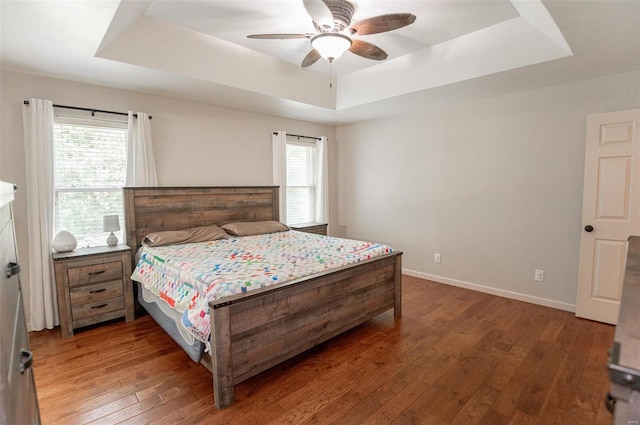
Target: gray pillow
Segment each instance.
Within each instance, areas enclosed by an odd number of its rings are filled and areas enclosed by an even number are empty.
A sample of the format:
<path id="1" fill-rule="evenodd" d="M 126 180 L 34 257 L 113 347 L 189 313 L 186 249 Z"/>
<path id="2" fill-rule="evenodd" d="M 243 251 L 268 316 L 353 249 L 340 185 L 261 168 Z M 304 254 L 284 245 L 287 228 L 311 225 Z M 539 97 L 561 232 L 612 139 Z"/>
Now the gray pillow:
<path id="1" fill-rule="evenodd" d="M 221 226 L 227 233 L 236 236 L 245 236 L 258 235 L 286 231 L 290 230 L 288 226 L 278 221 L 257 221 L 253 222 L 240 222 L 228 223 Z"/>
<path id="2" fill-rule="evenodd" d="M 142 245 L 151 247 L 175 244 L 182 244 L 199 242 L 203 242 L 226 238 L 228 236 L 223 229 L 215 225 L 196 227 L 181 230 L 154 232 L 145 236 L 142 242 Z"/>

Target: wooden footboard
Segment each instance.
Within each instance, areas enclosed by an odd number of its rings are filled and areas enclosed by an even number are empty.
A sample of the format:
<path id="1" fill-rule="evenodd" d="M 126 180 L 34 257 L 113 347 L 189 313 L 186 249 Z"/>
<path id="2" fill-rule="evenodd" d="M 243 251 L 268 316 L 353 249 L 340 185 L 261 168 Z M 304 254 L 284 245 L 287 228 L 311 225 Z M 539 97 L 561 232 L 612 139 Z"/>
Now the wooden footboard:
<path id="1" fill-rule="evenodd" d="M 234 385 L 366 321 L 393 307 L 396 319 L 401 316 L 401 253 L 393 253 L 338 270 L 290 282 L 278 287 L 269 287 L 264 290 L 210 302 L 212 365 L 215 404 L 220 409 L 231 405 L 234 401 Z"/>

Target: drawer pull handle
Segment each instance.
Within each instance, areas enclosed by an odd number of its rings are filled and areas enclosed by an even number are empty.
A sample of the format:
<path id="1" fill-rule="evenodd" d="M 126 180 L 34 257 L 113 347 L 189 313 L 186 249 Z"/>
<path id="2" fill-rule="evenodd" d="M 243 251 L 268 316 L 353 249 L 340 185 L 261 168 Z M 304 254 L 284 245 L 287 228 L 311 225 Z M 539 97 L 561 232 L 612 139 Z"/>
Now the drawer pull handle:
<path id="1" fill-rule="evenodd" d="M 12 262 L 9 262 L 7 266 L 5 272 L 7 278 L 9 278 L 14 275 L 20 273 L 20 268 L 21 270 L 20 264 Z"/>
<path id="2" fill-rule="evenodd" d="M 101 288 L 103 289 L 93 290 L 89 291 L 90 294 L 99 293 L 106 291 L 106 288 Z"/>
<path id="3" fill-rule="evenodd" d="M 90 272 L 89 273 L 90 277 L 92 275 L 98 275 L 106 272 L 104 271 L 106 270 L 98 270 L 100 271 Z"/>
<path id="4" fill-rule="evenodd" d="M 92 306 L 91 309 L 98 309 L 106 307 L 109 304 L 105 303 L 103 304 L 101 304 L 96 306 Z"/>
<path id="5" fill-rule="evenodd" d="M 23 349 L 21 349 L 21 361 L 19 366 L 19 370 L 21 374 L 24 374 L 26 370 L 30 368 L 32 366 L 33 362 L 33 355 L 31 351 Z"/>

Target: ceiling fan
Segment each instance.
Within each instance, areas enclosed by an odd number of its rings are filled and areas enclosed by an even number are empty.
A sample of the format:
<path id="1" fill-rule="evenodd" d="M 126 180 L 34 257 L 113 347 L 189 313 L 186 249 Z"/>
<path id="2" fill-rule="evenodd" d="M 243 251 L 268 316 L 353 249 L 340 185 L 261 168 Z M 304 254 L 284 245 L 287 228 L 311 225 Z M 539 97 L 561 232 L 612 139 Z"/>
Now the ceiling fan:
<path id="1" fill-rule="evenodd" d="M 303 0 L 304 6 L 311 18 L 318 33 L 292 34 L 255 34 L 246 36 L 252 39 L 298 39 L 303 38 L 310 39 L 312 49 L 302 61 L 302 67 L 310 66 L 323 57 L 330 62 L 338 58 L 347 50 L 367 59 L 378 60 L 385 60 L 388 56 L 386 52 L 372 43 L 352 38 L 352 36 L 368 35 L 391 31 L 411 24 L 416 21 L 416 16 L 410 13 L 395 13 L 376 16 L 364 19 L 351 24 L 351 20 L 355 9 L 354 3 L 344 0 Z"/>

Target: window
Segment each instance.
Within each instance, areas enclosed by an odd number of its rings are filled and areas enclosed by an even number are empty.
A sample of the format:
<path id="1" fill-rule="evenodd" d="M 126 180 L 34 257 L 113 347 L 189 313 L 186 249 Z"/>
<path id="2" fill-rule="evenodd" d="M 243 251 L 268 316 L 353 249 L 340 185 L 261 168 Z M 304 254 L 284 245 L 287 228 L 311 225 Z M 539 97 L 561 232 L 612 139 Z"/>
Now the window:
<path id="1" fill-rule="evenodd" d="M 103 214 L 118 214 L 122 230 L 123 208 L 122 188 L 125 184 L 126 175 L 127 141 L 128 132 L 126 123 L 61 117 L 55 116 L 54 121 L 53 149 L 54 159 L 54 194 L 55 198 L 54 221 L 54 234 L 66 229 L 75 235 L 79 246 L 88 246 L 105 245 L 108 234 L 102 231 Z M 123 240 L 122 231 L 115 233 L 119 240 Z"/>
<path id="2" fill-rule="evenodd" d="M 290 226 L 304 223 L 328 223 L 328 160 L 327 137 L 308 137 L 289 134 L 282 130 L 272 132 L 273 174 L 273 185 L 280 187 L 279 208 L 279 218 Z"/>
<path id="3" fill-rule="evenodd" d="M 292 140 L 287 136 L 286 149 L 286 174 L 287 178 L 286 209 L 286 215 L 288 224 L 298 224 L 316 221 L 316 192 L 318 176 L 317 155 L 316 143 L 303 141 Z"/>

